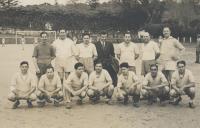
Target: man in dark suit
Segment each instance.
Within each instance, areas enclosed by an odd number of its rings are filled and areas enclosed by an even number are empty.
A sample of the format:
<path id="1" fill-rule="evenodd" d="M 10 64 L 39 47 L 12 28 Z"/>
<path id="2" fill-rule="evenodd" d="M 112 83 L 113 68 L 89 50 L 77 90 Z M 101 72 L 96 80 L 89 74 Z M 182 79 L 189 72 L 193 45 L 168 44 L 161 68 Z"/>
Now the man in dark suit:
<path id="1" fill-rule="evenodd" d="M 109 73 L 113 81 L 113 85 L 116 86 L 117 86 L 117 75 L 119 68 L 119 63 L 115 57 L 114 49 L 113 44 L 106 41 L 107 37 L 107 33 L 105 32 L 101 32 L 100 35 L 100 41 L 99 41 L 96 43 L 95 44 L 97 50 L 98 56 L 97 60 L 95 61 L 101 62 L 103 64 L 103 68 L 107 70 Z"/>

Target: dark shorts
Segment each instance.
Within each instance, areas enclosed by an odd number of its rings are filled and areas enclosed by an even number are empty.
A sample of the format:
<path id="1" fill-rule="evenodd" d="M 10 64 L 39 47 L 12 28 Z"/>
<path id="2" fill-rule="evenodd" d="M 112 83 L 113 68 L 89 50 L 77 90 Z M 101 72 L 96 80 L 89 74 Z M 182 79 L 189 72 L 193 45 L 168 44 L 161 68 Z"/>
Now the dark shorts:
<path id="1" fill-rule="evenodd" d="M 44 74 L 46 73 L 46 70 L 48 66 L 53 66 L 50 64 L 45 64 L 37 63 L 39 70 L 40 68 L 40 73 L 36 73 L 37 77 L 39 78 Z"/>

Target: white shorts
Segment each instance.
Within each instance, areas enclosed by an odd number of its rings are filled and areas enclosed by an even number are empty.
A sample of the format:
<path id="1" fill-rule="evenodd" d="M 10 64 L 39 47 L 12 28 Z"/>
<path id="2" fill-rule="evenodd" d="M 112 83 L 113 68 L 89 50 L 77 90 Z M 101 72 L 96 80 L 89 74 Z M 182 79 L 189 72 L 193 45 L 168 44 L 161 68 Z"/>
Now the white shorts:
<path id="1" fill-rule="evenodd" d="M 170 60 L 165 60 L 163 61 L 163 60 L 158 63 L 159 64 L 158 67 L 159 65 L 159 70 L 176 70 L 176 61 Z"/>
<path id="2" fill-rule="evenodd" d="M 70 72 L 74 71 L 74 67 L 75 63 L 77 63 L 76 59 L 74 58 L 76 57 L 71 56 L 73 57 L 68 57 L 67 59 L 63 59 L 57 58 L 55 60 L 55 70 L 58 72 Z"/>

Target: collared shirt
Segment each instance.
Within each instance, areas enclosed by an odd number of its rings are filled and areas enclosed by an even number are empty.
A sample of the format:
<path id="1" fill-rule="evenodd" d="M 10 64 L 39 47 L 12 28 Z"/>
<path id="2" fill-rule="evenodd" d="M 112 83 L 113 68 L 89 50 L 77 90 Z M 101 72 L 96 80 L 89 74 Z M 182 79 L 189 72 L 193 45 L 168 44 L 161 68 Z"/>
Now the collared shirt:
<path id="1" fill-rule="evenodd" d="M 142 60 L 155 60 L 155 57 L 157 53 L 160 53 L 160 51 L 157 43 L 153 41 L 149 41 L 148 43 L 143 45 L 142 52 Z"/>
<path id="2" fill-rule="evenodd" d="M 48 64 L 50 64 L 52 59 L 55 57 L 55 51 L 52 45 L 48 44 L 38 44 L 40 45 L 35 46 L 32 57 L 38 58 L 37 59 L 37 63 Z"/>
<path id="3" fill-rule="evenodd" d="M 89 58 L 95 56 L 97 56 L 97 51 L 95 45 L 92 43 L 87 44 L 81 43 L 82 44 L 78 44 L 77 47 L 79 57 L 84 58 Z"/>
<path id="4" fill-rule="evenodd" d="M 179 55 L 179 53 L 180 51 L 185 49 L 183 45 L 176 39 L 171 36 L 170 37 L 166 39 L 164 37 L 162 41 L 161 40 L 160 55 L 161 53 L 160 58 L 162 60 L 173 60 L 173 57 L 178 57 Z"/>
<path id="5" fill-rule="evenodd" d="M 139 54 L 139 51 L 137 45 L 135 43 L 131 42 L 128 44 L 127 44 L 124 42 L 120 43 L 118 46 L 118 51 L 117 49 L 116 54 L 120 55 L 120 63 L 125 62 L 126 62 L 131 66 L 135 66 L 135 58 L 136 54 Z"/>
<path id="6" fill-rule="evenodd" d="M 88 85 L 88 77 L 87 73 L 83 72 L 80 77 L 78 77 L 75 71 L 71 73 L 70 74 L 67 79 L 68 80 L 64 81 L 64 86 L 70 86 L 72 89 L 77 90 L 81 89 L 83 87 Z"/>
<path id="7" fill-rule="evenodd" d="M 182 77 L 179 73 L 178 70 L 175 71 L 172 76 L 171 83 L 172 85 L 177 87 L 180 88 L 185 85 L 195 82 L 194 77 L 191 71 L 187 69 L 185 69 L 185 73 Z"/>
<path id="8" fill-rule="evenodd" d="M 96 71 L 94 71 L 90 74 L 89 79 L 89 84 L 90 86 L 101 87 L 108 83 L 112 84 L 112 80 L 111 77 L 108 72 L 104 69 L 103 68 L 100 74 L 101 75 L 97 75 Z"/>
<path id="9" fill-rule="evenodd" d="M 48 79 L 46 74 L 42 75 L 42 77 L 40 79 L 38 86 L 40 88 L 42 88 L 47 91 L 51 92 L 56 90 L 57 89 L 62 87 L 60 78 L 57 73 L 54 73 L 54 75 L 53 79 Z"/>
<path id="10" fill-rule="evenodd" d="M 162 72 L 160 71 L 158 71 L 157 75 L 154 79 L 151 75 L 151 72 L 148 73 L 145 77 L 144 81 L 143 82 L 143 86 L 150 86 L 151 87 L 159 85 L 167 85 L 168 83 L 167 79 L 166 78 Z"/>
<path id="11" fill-rule="evenodd" d="M 75 45 L 75 44 L 71 39 L 67 38 L 63 40 L 59 39 L 55 40 L 52 45 L 53 45 L 56 51 L 56 58 L 62 58 L 60 59 L 64 58 L 64 59 L 72 56 L 77 55 L 77 51 Z"/>
<path id="12" fill-rule="evenodd" d="M 31 89 L 36 87 L 37 83 L 36 76 L 35 76 L 29 72 L 25 75 L 24 75 L 20 72 L 18 73 L 16 73 L 13 77 L 11 81 L 11 88 L 10 86 L 11 91 L 15 90 L 15 89 L 19 90 L 23 92 L 27 92 L 31 90 Z"/>
<path id="13" fill-rule="evenodd" d="M 125 76 L 122 74 L 119 76 L 118 81 L 117 87 L 127 89 L 131 87 L 134 83 L 138 82 L 138 78 L 134 72 L 130 71 L 128 71 L 128 75 L 126 76 Z"/>

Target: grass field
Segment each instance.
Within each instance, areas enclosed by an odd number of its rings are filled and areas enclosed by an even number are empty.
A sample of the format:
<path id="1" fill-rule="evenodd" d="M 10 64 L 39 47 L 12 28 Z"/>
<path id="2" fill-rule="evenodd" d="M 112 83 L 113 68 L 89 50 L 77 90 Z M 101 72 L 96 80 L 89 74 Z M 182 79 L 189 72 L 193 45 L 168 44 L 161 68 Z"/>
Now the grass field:
<path id="1" fill-rule="evenodd" d="M 196 107 L 195 109 L 189 109 L 188 107 L 187 98 L 184 98 L 184 100 L 179 106 L 175 106 L 169 105 L 162 107 L 157 104 L 150 106 L 146 105 L 143 101 L 140 108 L 135 108 L 130 104 L 126 106 L 120 104 L 116 104 L 112 106 L 107 105 L 102 103 L 96 105 L 92 105 L 87 101 L 85 101 L 85 104 L 81 106 L 74 106 L 71 110 L 67 110 L 63 105 L 57 108 L 51 105 L 49 105 L 43 108 L 39 108 L 35 107 L 31 109 L 27 109 L 24 101 L 21 105 L 20 108 L 15 110 L 11 109 L 12 104 L 7 100 L 7 96 L 9 92 L 10 80 L 13 74 L 17 71 L 19 66 L 19 62 L 23 60 L 28 60 L 30 63 L 30 70 L 34 73 L 34 69 L 31 58 L 34 46 L 30 44 L 31 45 L 25 45 L 25 49 L 26 50 L 22 51 L 21 45 L 8 45 L 5 47 L 0 47 L 0 61 L 1 59 L 0 68 L 0 110 L 0 120 L 1 128 L 161 128 L 200 128 L 200 111 L 199 102 L 200 98 L 199 89 L 199 84 L 197 84 Z M 194 64 L 195 58 L 195 51 L 194 46 L 187 46 L 186 51 L 181 58 L 187 60 L 188 68 L 191 69 L 196 79 L 196 82 L 199 83 L 200 73 L 200 64 Z"/>

